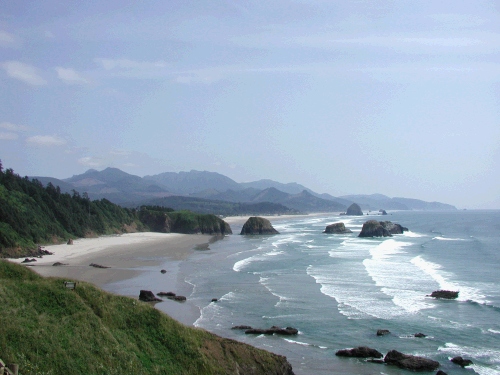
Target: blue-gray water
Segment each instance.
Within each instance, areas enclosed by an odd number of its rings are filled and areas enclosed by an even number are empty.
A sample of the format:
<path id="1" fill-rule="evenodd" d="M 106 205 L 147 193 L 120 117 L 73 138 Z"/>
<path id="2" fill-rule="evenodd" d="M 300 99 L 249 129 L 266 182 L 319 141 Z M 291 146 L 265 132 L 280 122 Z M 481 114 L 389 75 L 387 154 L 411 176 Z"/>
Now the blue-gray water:
<path id="1" fill-rule="evenodd" d="M 383 353 L 393 349 L 409 354 L 424 356 L 439 361 L 442 370 L 450 374 L 470 373 L 485 374 L 500 374 L 500 211 L 414 212 L 399 211 L 387 216 L 352 217 L 327 215 L 314 217 L 277 218 L 270 221 L 281 234 L 273 236 L 239 236 L 240 226 L 233 226 L 234 235 L 210 245 L 210 251 L 198 252 L 180 265 L 194 289 L 188 298 L 200 308 L 202 314 L 195 324 L 219 335 L 236 339 L 287 356 L 297 374 L 403 374 L 408 372 L 391 367 L 335 356 L 336 350 L 358 346 L 369 346 Z M 373 218 L 393 221 L 409 228 L 410 232 L 390 238 L 362 239 L 357 237 L 363 223 Z M 231 326 L 244 324 L 264 329 L 273 325 L 297 327 L 300 335 L 289 337 L 245 335 L 242 331 L 231 330 Z M 346 235 L 330 235 L 321 233 L 327 225 L 342 220 L 354 233 Z M 460 290 L 458 300 L 435 300 L 425 296 L 438 289 Z M 475 364 L 464 370 L 448 360 L 458 355 L 471 359 Z M 391 330 L 390 336 L 376 337 L 377 328 Z M 414 333 L 425 333 L 427 338 L 414 338 Z M 220 298 L 218 303 L 208 303 L 212 298 Z"/>

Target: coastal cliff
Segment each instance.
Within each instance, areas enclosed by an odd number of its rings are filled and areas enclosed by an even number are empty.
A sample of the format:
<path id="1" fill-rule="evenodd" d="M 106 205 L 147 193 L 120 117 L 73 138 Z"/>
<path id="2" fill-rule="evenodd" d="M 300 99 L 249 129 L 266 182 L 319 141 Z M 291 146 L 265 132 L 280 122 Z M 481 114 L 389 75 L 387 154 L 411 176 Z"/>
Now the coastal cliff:
<path id="1" fill-rule="evenodd" d="M 0 260 L 0 299 L 2 306 L 0 317 L 0 353 L 6 362 L 19 364 L 20 373 L 50 373 L 55 375 L 108 374 L 240 374 L 258 375 L 262 374 L 293 375 L 292 367 L 284 357 L 233 340 L 222 338 L 203 330 L 184 326 L 156 309 L 152 305 L 129 298 L 107 293 L 88 283 L 78 282 L 74 291 L 65 287 L 63 279 L 41 277 L 26 267 Z M 23 306 L 23 314 L 17 314 L 19 306 Z"/>

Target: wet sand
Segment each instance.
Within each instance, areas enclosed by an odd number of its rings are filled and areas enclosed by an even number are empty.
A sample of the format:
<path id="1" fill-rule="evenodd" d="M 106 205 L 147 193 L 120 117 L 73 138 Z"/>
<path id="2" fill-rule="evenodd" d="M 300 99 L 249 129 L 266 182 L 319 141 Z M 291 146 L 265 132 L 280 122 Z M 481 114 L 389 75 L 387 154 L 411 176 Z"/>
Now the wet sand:
<path id="1" fill-rule="evenodd" d="M 54 255 L 46 255 L 32 263 L 25 264 L 42 276 L 89 282 L 109 292 L 138 298 L 140 289 L 152 290 L 155 294 L 161 291 L 171 291 L 183 295 L 189 295 L 190 287 L 184 281 L 185 277 L 179 273 L 178 263 L 187 259 L 197 248 L 210 242 L 213 236 L 203 235 L 192 235 L 173 233 L 160 233 L 143 232 L 74 240 L 72 246 L 67 244 L 43 246 Z M 192 324 L 199 316 L 199 309 L 188 302 L 181 303 L 169 300 L 156 304 L 158 308 L 184 324 Z M 90 266 L 91 262 L 109 268 L 98 268 Z M 13 262 L 21 263 L 24 259 L 8 259 Z M 64 264 L 59 266 L 53 266 L 57 261 Z M 168 270 L 165 274 L 160 273 L 161 269 Z"/>

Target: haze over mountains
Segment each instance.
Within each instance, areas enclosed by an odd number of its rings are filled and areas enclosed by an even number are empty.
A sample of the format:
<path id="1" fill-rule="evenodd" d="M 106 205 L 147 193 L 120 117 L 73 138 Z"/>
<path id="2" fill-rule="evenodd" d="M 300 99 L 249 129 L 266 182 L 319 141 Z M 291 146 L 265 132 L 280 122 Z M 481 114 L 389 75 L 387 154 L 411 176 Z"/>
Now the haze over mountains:
<path id="1" fill-rule="evenodd" d="M 169 172 L 143 177 L 132 175 L 115 168 L 107 168 L 101 171 L 91 169 L 84 173 L 62 180 L 49 177 L 35 177 L 44 185 L 50 183 L 61 188 L 62 192 L 70 192 L 74 190 L 80 193 L 86 192 L 91 199 L 105 198 L 120 205 L 133 207 L 145 204 L 167 206 L 176 209 L 188 209 L 218 213 L 237 213 L 246 210 L 250 213 L 282 213 L 343 212 L 351 203 L 357 203 L 366 211 L 383 209 L 388 210 L 455 210 L 455 206 L 437 202 L 426 202 L 418 199 L 402 198 L 392 198 L 381 194 L 363 195 L 351 195 L 336 197 L 326 194 L 319 194 L 298 183 L 282 183 L 271 180 L 262 180 L 244 183 L 239 183 L 219 173 L 205 171 Z"/>

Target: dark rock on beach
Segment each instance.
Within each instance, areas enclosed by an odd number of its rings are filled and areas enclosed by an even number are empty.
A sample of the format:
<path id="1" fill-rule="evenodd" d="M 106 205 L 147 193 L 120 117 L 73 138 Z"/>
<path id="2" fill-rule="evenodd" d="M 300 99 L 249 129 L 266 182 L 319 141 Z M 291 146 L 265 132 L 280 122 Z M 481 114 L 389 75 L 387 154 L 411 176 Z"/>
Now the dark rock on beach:
<path id="1" fill-rule="evenodd" d="M 472 360 L 468 359 L 464 359 L 463 357 L 459 356 L 452 358 L 451 361 L 452 362 L 456 364 L 461 366 L 463 368 L 465 367 L 473 364 Z"/>
<path id="2" fill-rule="evenodd" d="M 101 268 L 103 269 L 110 268 L 109 266 L 105 266 L 93 263 L 92 262 L 89 266 L 97 268 Z"/>
<path id="3" fill-rule="evenodd" d="M 338 223 L 331 224 L 327 226 L 326 225 L 325 231 L 322 233 L 333 234 L 339 234 L 352 233 L 352 231 L 346 228 L 344 223 L 340 222 Z"/>
<path id="4" fill-rule="evenodd" d="M 158 293 L 157 294 L 157 295 L 162 296 L 171 297 L 175 297 L 176 295 L 176 293 L 170 292 L 160 292 Z"/>
<path id="5" fill-rule="evenodd" d="M 383 354 L 376 350 L 368 347 L 355 347 L 357 348 L 347 349 L 343 349 L 336 352 L 337 357 L 338 356 L 348 357 L 363 358 L 382 358 Z"/>
<path id="6" fill-rule="evenodd" d="M 69 264 L 58 262 L 56 262 L 52 265 L 55 266 L 64 266 Z"/>
<path id="7" fill-rule="evenodd" d="M 23 263 L 27 263 L 34 262 L 38 261 L 34 258 L 30 258 L 32 259 L 28 258 L 25 258 L 22 262 Z"/>
<path id="8" fill-rule="evenodd" d="M 276 234 L 280 233 L 274 229 L 269 220 L 261 217 L 250 217 L 243 226 L 240 235 L 261 235 Z"/>
<path id="9" fill-rule="evenodd" d="M 186 297 L 184 296 L 176 295 L 176 293 L 172 292 L 158 292 L 157 295 L 166 297 L 169 299 L 177 301 L 186 301 Z"/>
<path id="10" fill-rule="evenodd" d="M 353 203 L 347 208 L 346 215 L 355 216 L 362 216 L 363 214 L 363 213 L 359 205 L 355 203 Z"/>
<path id="11" fill-rule="evenodd" d="M 390 334 L 390 331 L 385 329 L 380 329 L 378 330 L 377 331 L 377 336 L 382 336 Z"/>
<path id="12" fill-rule="evenodd" d="M 395 234 L 401 234 L 405 231 L 408 231 L 408 228 L 404 227 L 399 224 L 393 223 L 389 221 L 384 221 L 370 220 L 364 223 L 361 231 L 358 237 L 389 237 Z"/>
<path id="13" fill-rule="evenodd" d="M 153 292 L 145 290 L 140 290 L 139 300 L 146 302 L 161 302 L 162 300 L 156 297 Z"/>
<path id="14" fill-rule="evenodd" d="M 459 291 L 439 290 L 431 293 L 430 297 L 441 299 L 454 299 L 458 298 L 459 292 Z"/>
<path id="15" fill-rule="evenodd" d="M 73 239 L 70 238 L 67 243 L 67 245 L 73 245 Z"/>
<path id="16" fill-rule="evenodd" d="M 439 362 L 429 359 L 422 357 L 404 354 L 395 350 L 391 350 L 391 351 L 387 353 L 384 359 L 384 362 L 390 365 L 395 365 L 401 368 L 410 370 L 415 371 L 431 371 L 435 370 L 440 366 Z"/>

